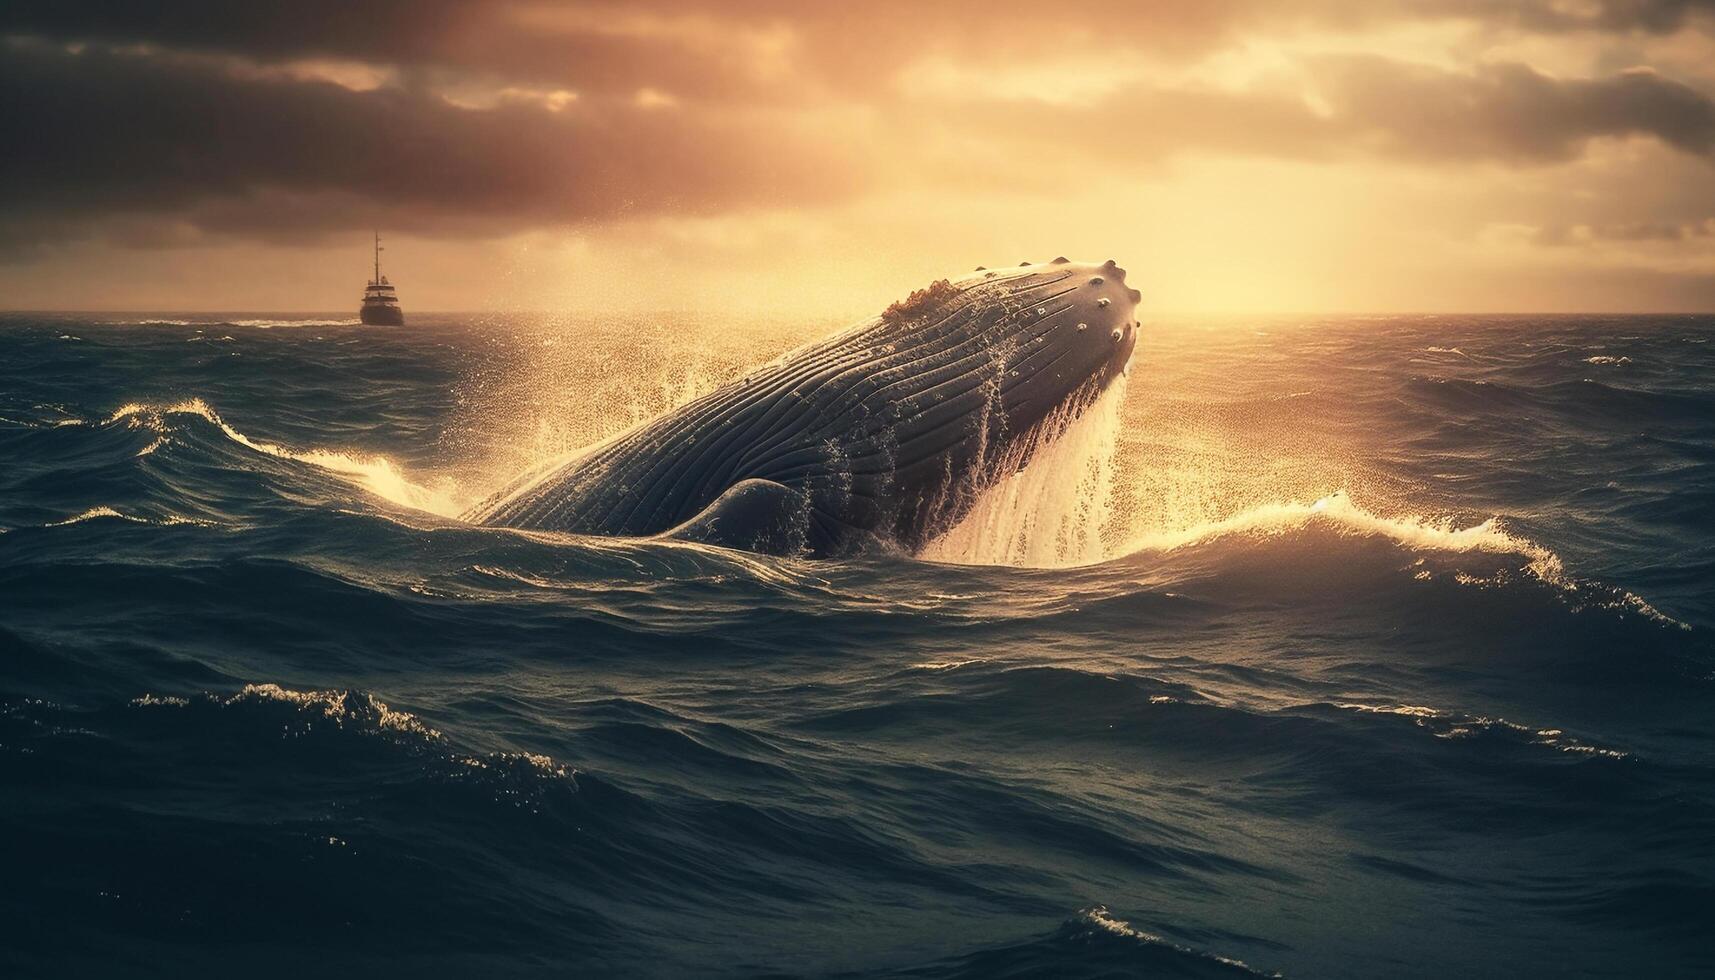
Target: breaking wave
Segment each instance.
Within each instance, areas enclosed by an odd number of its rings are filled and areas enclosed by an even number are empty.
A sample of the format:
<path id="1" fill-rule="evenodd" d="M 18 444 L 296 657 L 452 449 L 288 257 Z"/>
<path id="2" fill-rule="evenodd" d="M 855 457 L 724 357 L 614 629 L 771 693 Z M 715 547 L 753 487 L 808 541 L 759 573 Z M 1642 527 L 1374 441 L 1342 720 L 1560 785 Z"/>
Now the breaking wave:
<path id="1" fill-rule="evenodd" d="M 157 439 L 138 452 L 139 456 L 153 453 L 172 436 L 166 420 L 175 415 L 197 416 L 210 423 L 233 442 L 257 453 L 307 464 L 336 475 L 394 504 L 446 517 L 457 516 L 467 505 L 449 490 L 430 488 L 411 481 L 386 456 L 353 454 L 323 449 L 299 450 L 252 438 L 232 427 L 199 397 L 166 404 L 129 403 L 116 410 L 106 420 L 106 425 L 124 424 L 146 428 L 159 434 Z"/>

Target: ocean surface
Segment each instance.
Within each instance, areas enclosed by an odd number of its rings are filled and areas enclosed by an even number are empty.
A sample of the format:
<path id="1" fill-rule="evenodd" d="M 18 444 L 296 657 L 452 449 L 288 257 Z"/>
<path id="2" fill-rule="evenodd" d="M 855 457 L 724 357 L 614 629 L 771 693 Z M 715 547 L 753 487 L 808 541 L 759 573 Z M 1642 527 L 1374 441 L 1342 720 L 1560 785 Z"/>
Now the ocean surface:
<path id="1" fill-rule="evenodd" d="M 1343 977 L 1708 976 L 1715 946 L 1715 317 L 1453 317 L 1147 319 L 1128 387 L 930 554 L 799 562 L 695 546 L 473 528 L 456 515 L 517 471 L 628 427 L 836 326 L 674 316 L 622 319 L 414 316 L 406 329 L 366 328 L 342 317 L 10 314 L 0 318 L 0 967 L 6 976 L 638 975 Z"/>

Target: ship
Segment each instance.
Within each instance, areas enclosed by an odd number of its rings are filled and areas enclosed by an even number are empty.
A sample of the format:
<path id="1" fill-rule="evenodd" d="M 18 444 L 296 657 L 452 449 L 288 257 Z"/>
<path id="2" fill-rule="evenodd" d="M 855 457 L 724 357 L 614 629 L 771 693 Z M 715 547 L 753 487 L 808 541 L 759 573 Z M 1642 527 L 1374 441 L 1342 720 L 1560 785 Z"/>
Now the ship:
<path id="1" fill-rule="evenodd" d="M 377 231 L 374 241 L 374 277 L 367 283 L 360 308 L 360 319 L 363 324 L 397 326 L 404 326 L 404 316 L 394 287 L 380 271 L 379 254 L 382 249 Z"/>

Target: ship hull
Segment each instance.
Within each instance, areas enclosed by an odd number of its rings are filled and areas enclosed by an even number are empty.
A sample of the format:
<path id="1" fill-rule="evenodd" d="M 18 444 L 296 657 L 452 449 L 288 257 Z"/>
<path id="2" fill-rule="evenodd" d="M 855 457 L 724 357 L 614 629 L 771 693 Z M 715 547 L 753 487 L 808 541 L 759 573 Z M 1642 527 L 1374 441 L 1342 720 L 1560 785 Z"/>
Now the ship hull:
<path id="1" fill-rule="evenodd" d="M 372 307 L 367 306 L 360 309 L 360 319 L 363 324 L 372 325 L 404 326 L 404 318 L 402 310 L 397 307 L 378 306 Z"/>

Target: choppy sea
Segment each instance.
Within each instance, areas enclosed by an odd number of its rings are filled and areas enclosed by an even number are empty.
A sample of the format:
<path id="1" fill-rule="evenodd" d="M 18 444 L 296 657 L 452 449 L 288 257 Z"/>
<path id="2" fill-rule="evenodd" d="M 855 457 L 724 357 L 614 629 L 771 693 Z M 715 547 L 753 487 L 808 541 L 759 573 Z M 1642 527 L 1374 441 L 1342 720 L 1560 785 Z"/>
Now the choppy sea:
<path id="1" fill-rule="evenodd" d="M 1344 977 L 1699 976 L 1715 965 L 1715 317 L 1382 317 L 1147 320 L 1127 388 L 1079 433 L 1075 454 L 1040 459 L 999 504 L 925 554 L 807 562 L 658 542 L 594 539 L 467 526 L 456 514 L 517 471 L 643 420 L 838 324 L 714 321 L 675 315 L 622 319 L 417 316 L 402 330 L 319 317 L 34 314 L 0 316 L 0 971 L 9 976 L 639 975 Z"/>

